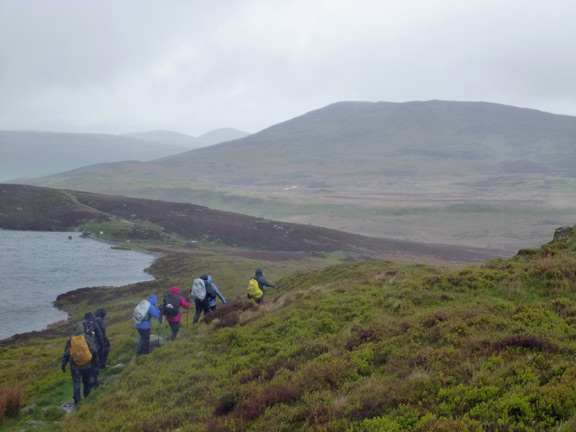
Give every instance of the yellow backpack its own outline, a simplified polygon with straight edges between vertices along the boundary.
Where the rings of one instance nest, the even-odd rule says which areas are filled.
[[[248,286],[248,294],[249,294],[251,298],[253,298],[257,300],[261,298],[263,296],[263,292],[262,291],[259,287],[258,281],[255,279],[251,279]]]
[[[74,362],[78,366],[82,366],[89,362],[92,358],[92,354],[89,349],[88,345],[85,339],[84,335],[79,335],[71,337],[71,341],[70,354]]]

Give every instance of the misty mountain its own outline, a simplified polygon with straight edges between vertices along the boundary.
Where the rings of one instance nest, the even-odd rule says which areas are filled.
[[[210,145],[221,143],[226,141],[230,141],[240,139],[246,137],[250,135],[249,133],[232,128],[221,128],[209,132],[197,138],[199,140]]]
[[[0,181],[6,181],[45,176],[86,166],[103,163],[125,161],[149,161],[226,141],[248,136],[250,134],[231,128],[214,130],[198,138],[177,132],[160,130],[154,131],[130,133],[117,135],[107,134],[73,133],[23,131],[0,131]]]
[[[453,176],[464,180],[473,176],[494,176],[523,173],[576,176],[576,117],[555,115],[534,110],[481,102],[459,102],[429,101],[401,103],[339,102],[273,126],[253,135],[141,164],[130,163],[87,167],[47,179],[44,184],[69,178],[94,177],[104,170],[107,176],[155,178],[159,180],[186,179],[218,184],[256,186],[297,184],[301,187],[316,188],[363,185],[374,188],[382,178]]]
[[[0,181],[4,181],[28,177],[33,177],[52,174],[88,165],[110,162],[131,160],[148,161],[186,151],[186,147],[167,143],[153,142],[129,137],[105,134],[68,133],[46,132],[12,131],[0,131]]]
[[[159,130],[146,132],[138,132],[122,134],[124,136],[153,142],[176,145],[190,149],[194,149],[237,139],[243,138],[249,135],[248,133],[231,128],[221,128],[209,132],[199,137],[195,137],[177,132],[163,130]]]
[[[206,143],[195,137],[177,132],[165,130],[153,130],[155,131],[141,132],[133,132],[119,135],[122,136],[156,143],[160,143],[174,145],[188,149],[201,147],[206,145]]]

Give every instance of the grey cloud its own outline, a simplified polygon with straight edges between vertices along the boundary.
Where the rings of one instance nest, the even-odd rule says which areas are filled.
[[[267,2],[257,0],[210,2],[127,0],[98,2],[69,0],[0,0],[0,129],[33,128],[118,132],[157,129],[170,129],[197,135],[219,127],[233,127],[252,132],[339,100],[400,101],[434,99],[459,100],[482,100],[576,115],[576,86],[572,77],[576,74],[576,31],[576,8],[568,2],[545,2],[530,0],[520,3],[491,0],[389,1],[364,0]]]

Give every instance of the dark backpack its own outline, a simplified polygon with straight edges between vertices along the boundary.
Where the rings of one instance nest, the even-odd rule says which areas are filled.
[[[216,295],[211,283],[205,280],[204,282],[206,289],[206,297],[208,300],[212,300],[216,298]]]
[[[178,315],[179,308],[180,304],[180,296],[175,294],[171,294],[164,297],[163,304],[161,309],[164,315],[168,317],[174,317]]]

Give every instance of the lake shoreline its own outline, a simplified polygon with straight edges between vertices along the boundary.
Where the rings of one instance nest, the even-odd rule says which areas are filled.
[[[158,278],[150,270],[154,263],[167,254],[160,252],[140,247],[133,247],[125,248],[124,244],[100,238],[94,235],[86,236],[82,236],[81,233],[74,231],[47,231],[44,233],[55,233],[67,235],[70,242],[73,238],[95,240],[99,243],[104,243],[110,246],[110,249],[127,250],[151,256],[152,260],[145,265],[147,266],[140,269],[146,276],[145,278],[129,283],[121,285],[95,285],[73,288],[57,294],[49,303],[49,307],[66,314],[66,319],[56,319],[50,322],[42,324],[44,328],[14,333],[7,337],[0,339],[0,347],[6,347],[16,345],[32,339],[53,339],[63,336],[62,327],[66,336],[68,335],[70,323],[75,309],[74,303],[65,302],[62,306],[62,300],[78,297],[78,293],[82,293],[82,297],[86,298],[89,291],[91,296],[100,295],[111,290],[124,290],[132,285],[153,282]],[[5,232],[29,232],[27,231],[1,229]],[[37,231],[29,231],[35,233],[40,233]],[[74,237],[75,234],[81,234]]]

